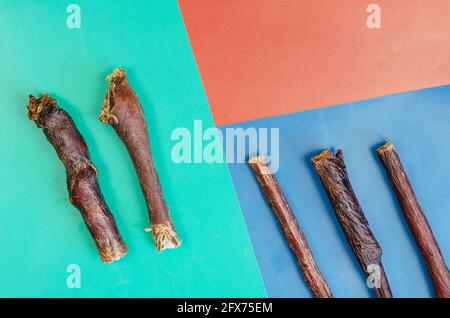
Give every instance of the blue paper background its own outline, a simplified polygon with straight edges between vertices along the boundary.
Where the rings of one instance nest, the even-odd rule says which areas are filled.
[[[347,242],[324,190],[310,162],[310,158],[325,148],[342,148],[350,179],[374,234],[383,248],[383,262],[394,296],[399,297],[429,297],[435,295],[424,263],[397,203],[374,149],[389,138],[394,142],[404,166],[448,264],[450,260],[450,175],[449,171],[450,153],[450,86],[445,86],[326,108],[262,119],[224,127],[261,128],[280,128],[280,165],[277,178],[309,242],[319,267],[327,280],[335,296],[342,297],[365,297],[373,295],[365,285],[365,278]],[[229,164],[269,297],[307,297],[311,295],[283,236],[277,221],[267,204],[247,164]]]

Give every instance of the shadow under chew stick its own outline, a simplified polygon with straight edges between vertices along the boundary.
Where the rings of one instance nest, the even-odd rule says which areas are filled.
[[[107,263],[117,260],[127,254],[127,249],[118,230],[114,219],[108,208],[100,191],[97,176],[97,171],[90,159],[88,147],[69,114],[59,107],[56,101],[45,93],[41,98],[37,99],[33,96],[29,96],[28,117],[35,122],[38,128],[42,128],[48,140],[52,144],[65,167],[67,176],[67,184],[70,201],[80,211],[93,238],[102,260]]]
[[[450,298],[450,275],[441,252],[426,218],[417,200],[413,189],[405,172],[399,157],[393,144],[389,142],[377,149],[378,156],[386,170],[387,174],[404,215],[425,260],[435,289],[437,297]]]
[[[296,219],[275,177],[271,171],[266,158],[263,154],[250,159],[249,163],[254,172],[267,200],[278,219],[291,249],[294,254],[303,273],[306,281],[313,293],[315,297],[322,298],[328,298],[333,297],[331,291],[321,273],[313,257],[312,253]]]
[[[128,82],[125,70],[118,68],[106,79],[110,80],[110,84],[104,102],[103,108],[99,117],[101,121],[111,125],[125,145],[134,164],[146,202],[149,213],[151,225],[151,231],[158,251],[170,248],[175,248],[181,245],[181,242],[176,231],[166,203],[163,195],[158,175],[155,166],[150,146],[150,143],[146,121],[142,107],[136,94]]]
[[[379,276],[374,285],[377,296],[381,298],[388,298],[392,297],[391,291],[381,261],[382,250],[371,231],[370,227],[356,196],[353,191],[347,172],[343,157],[342,151],[338,150],[335,156],[330,150],[325,150],[318,155],[312,158],[312,162],[326,191],[349,243],[361,266],[367,277],[371,277],[373,270],[378,270]]]

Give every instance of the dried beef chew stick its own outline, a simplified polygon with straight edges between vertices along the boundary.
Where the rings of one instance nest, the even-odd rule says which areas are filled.
[[[263,155],[250,158],[249,163],[256,176],[259,183],[267,200],[278,219],[291,249],[297,260],[300,268],[304,275],[305,280],[316,298],[329,298],[333,297],[331,291],[321,273],[313,257],[313,255],[294,215],[281,189],[275,176],[273,175],[268,163],[267,158]]]
[[[107,78],[110,82],[101,113],[99,117],[101,121],[111,125],[125,145],[134,164],[146,202],[151,224],[151,231],[158,251],[171,248],[175,248],[181,245],[181,242],[176,231],[166,203],[163,195],[158,175],[155,166],[152,154],[146,121],[142,107],[138,98],[134,91],[128,82],[125,70],[118,68]]]
[[[381,257],[382,251],[371,230],[362,209],[352,188],[347,172],[343,157],[342,151],[338,150],[335,156],[330,150],[325,150],[318,155],[312,158],[312,162],[326,191],[348,241],[362,268],[366,275],[371,278],[372,270],[378,269],[379,276],[378,285],[375,283],[375,292],[379,298],[388,298],[392,297],[391,291],[381,261]]]
[[[389,142],[377,149],[378,156],[386,170],[388,177],[399,202],[402,211],[425,260],[436,292],[436,296],[442,298],[450,298],[450,274],[440,249],[437,242],[419,203],[416,198],[414,191],[412,187],[393,144]]]
[[[70,202],[80,211],[89,230],[94,240],[102,261],[108,263],[119,259],[127,253],[127,249],[118,230],[114,219],[108,208],[100,191],[97,176],[97,171],[90,159],[88,147],[69,114],[59,107],[56,101],[46,93],[38,99],[31,95],[29,96],[28,115],[44,133],[48,140],[54,147],[59,158],[65,166],[67,178],[67,184]]]

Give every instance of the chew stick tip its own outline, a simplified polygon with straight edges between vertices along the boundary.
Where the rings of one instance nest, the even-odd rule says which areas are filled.
[[[126,247],[122,247],[121,249],[117,250],[113,250],[109,251],[106,253],[101,253],[101,258],[104,263],[111,263],[118,260],[122,258],[127,254],[128,250]]]
[[[377,152],[380,154],[390,151],[395,150],[395,148],[392,142],[389,141],[387,142],[383,145],[377,149]]]
[[[38,123],[41,113],[45,110],[52,107],[58,108],[58,106],[55,99],[53,99],[48,93],[44,94],[39,98],[36,98],[36,97],[30,94],[29,96],[28,111],[28,115],[29,119],[34,121],[40,127]]]
[[[334,155],[330,149],[325,149],[327,150],[324,150],[317,155],[313,157],[312,157],[311,161],[315,164],[316,164],[329,157]]]
[[[272,174],[272,171],[270,166],[269,161],[267,158],[264,154],[259,154],[261,155],[254,156],[250,158],[248,162],[251,168],[255,170],[255,169],[259,170],[261,174],[265,175],[268,174]]]
[[[114,68],[113,72],[106,77],[106,80],[113,82],[117,80],[122,80],[120,79],[126,78],[126,71],[123,69],[119,67],[115,69]]]
[[[155,224],[151,226],[151,230],[158,252],[160,252],[166,249],[172,249],[181,246],[181,241],[178,236],[178,235],[170,222],[163,224]]]
[[[31,120],[36,121],[38,117],[36,113],[37,113],[38,108],[38,104],[39,104],[35,96],[34,96],[30,94],[29,96],[28,111],[28,118]]]
[[[112,73],[107,76],[106,79],[111,82],[110,87],[105,97],[102,109],[98,119],[107,124],[118,124],[118,118],[112,114],[112,109],[114,105],[114,91],[115,85],[123,81],[126,77],[126,71],[119,67],[114,69]]]
[[[249,162],[249,164],[266,163],[268,162],[267,157],[263,154],[259,154],[261,155],[256,155],[251,157],[248,162]]]
[[[126,78],[126,71],[120,68],[116,68],[110,75],[108,75],[106,79],[110,81],[110,86],[104,99],[103,108],[102,106],[101,112],[98,118],[103,122],[107,124],[114,125],[118,124],[118,119],[112,112],[112,108],[114,107],[115,101],[114,91],[116,83],[119,82],[115,79],[122,78]]]

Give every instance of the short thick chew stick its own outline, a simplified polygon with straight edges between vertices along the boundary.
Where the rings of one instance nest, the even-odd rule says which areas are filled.
[[[150,146],[150,143],[146,121],[142,107],[136,94],[128,82],[125,70],[118,68],[107,78],[111,82],[105,98],[103,108],[99,117],[101,121],[111,125],[125,145],[134,164],[146,202],[151,224],[151,231],[158,251],[171,248],[175,248],[181,245],[181,242],[176,231],[166,203],[163,195],[158,175],[155,166]]]
[[[303,273],[306,281],[313,293],[315,297],[322,298],[328,298],[333,297],[331,291],[321,273],[313,257],[313,255],[293,213],[275,177],[271,171],[265,156],[262,155],[249,159],[249,163],[255,174],[267,200],[278,219],[291,249],[294,254]]]
[[[97,176],[97,170],[91,161],[88,148],[83,138],[80,134],[71,117],[62,109],[58,106],[56,101],[45,93],[41,98],[37,99],[30,94],[28,112],[29,118],[35,122],[38,127],[42,129],[48,140],[54,147],[58,156],[66,168],[67,180],[70,202],[80,211],[93,238],[102,260],[107,263],[120,259],[127,253],[127,249],[118,230],[114,219],[108,208],[100,191]]]
[[[450,274],[444,260],[443,256],[421,207],[417,200],[413,189],[405,172],[399,157],[393,144],[389,142],[377,149],[378,156],[386,170],[387,174],[404,215],[425,260],[435,289],[437,297],[450,298]]]
[[[343,157],[342,151],[338,150],[335,156],[330,150],[326,150],[312,158],[312,162],[326,191],[340,223],[343,229],[349,243],[363,270],[368,277],[378,269],[379,274],[378,287],[375,279],[375,291],[378,297],[383,298],[388,298],[392,297],[391,291],[381,261],[381,257],[382,251],[371,230],[350,183]]]

